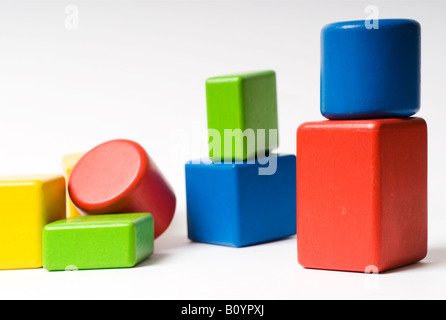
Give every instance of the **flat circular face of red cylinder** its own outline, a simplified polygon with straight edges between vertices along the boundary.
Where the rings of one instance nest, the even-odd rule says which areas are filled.
[[[114,140],[100,145],[89,152],[78,162],[71,173],[69,182],[70,196],[73,202],[81,209],[91,214],[100,213],[107,211],[113,211],[113,206],[118,204],[123,199],[136,187],[143,178],[147,170],[148,162],[147,155],[143,148],[134,142],[126,140]]]
[[[84,155],[75,166],[71,172],[68,184],[68,189],[71,200],[83,215],[123,213],[150,213],[154,217],[155,225],[155,237],[161,235],[171,223],[175,212],[176,200],[174,193],[145,150],[138,143],[128,140],[114,140],[101,144]]]

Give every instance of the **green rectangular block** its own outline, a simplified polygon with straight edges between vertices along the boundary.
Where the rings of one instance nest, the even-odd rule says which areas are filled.
[[[43,267],[50,271],[120,268],[130,268],[147,258],[154,252],[154,224],[152,215],[144,213],[129,214],[96,215],[71,218],[54,222],[45,226],[43,230]]]
[[[209,78],[206,82],[207,105],[210,157],[213,161],[226,160],[243,160],[267,153],[278,147],[278,126],[277,103],[276,75],[274,71],[262,71],[258,72],[239,74]],[[264,130],[265,136],[259,135],[259,130]],[[276,134],[270,136],[270,130],[275,130]],[[259,139],[263,140],[263,147],[258,143]]]

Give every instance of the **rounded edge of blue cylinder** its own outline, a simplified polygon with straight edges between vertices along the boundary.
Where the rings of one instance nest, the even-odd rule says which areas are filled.
[[[329,30],[336,29],[367,29],[366,25],[367,21],[373,21],[371,20],[354,20],[352,21],[348,21],[336,22],[325,25],[322,30],[322,34]],[[421,25],[418,21],[413,19],[397,18],[393,18],[391,19],[377,19],[379,27],[379,29],[405,25],[414,25],[421,29]]]

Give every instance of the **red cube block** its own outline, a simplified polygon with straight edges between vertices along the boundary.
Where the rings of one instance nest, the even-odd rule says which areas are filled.
[[[306,268],[360,272],[380,272],[416,262],[425,258],[427,253],[427,124],[422,118],[405,118],[403,119],[392,119],[312,122],[301,125],[297,132],[297,217],[298,259],[300,264]]]

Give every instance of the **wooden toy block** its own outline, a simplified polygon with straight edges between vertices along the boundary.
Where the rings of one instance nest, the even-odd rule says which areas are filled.
[[[193,241],[232,247],[241,247],[263,243],[295,235],[296,231],[296,198],[295,163],[296,159],[294,155],[282,155],[277,157],[277,169],[273,175],[259,175],[259,168],[263,166],[259,162],[238,164],[226,163],[199,164],[190,162],[186,164],[187,218],[188,224],[188,238]]]
[[[299,263],[306,268],[361,272],[381,272],[423,260],[427,253],[427,124],[422,118],[405,118],[401,119],[329,121],[306,123],[300,126],[297,133],[297,230]]]
[[[11,269],[30,269],[42,267],[42,229],[46,224],[65,217],[65,180],[63,176],[59,175],[31,175],[27,176],[13,176],[0,178],[0,270]]]
[[[149,214],[138,214],[121,214],[75,217],[59,221],[46,225],[43,230],[43,258],[44,268],[50,271],[78,270],[93,269],[120,268],[130,268],[149,257],[154,252],[154,232],[153,217]]]
[[[67,183],[67,194],[66,198],[67,206],[67,212],[66,217],[69,218],[82,216],[82,215],[76,208],[72,202],[68,194],[68,182],[71,172],[76,164],[84,155],[84,153],[78,153],[74,154],[70,154],[63,157],[63,169],[64,173]]]
[[[215,161],[228,160],[244,160],[254,157],[258,154],[264,155],[266,151],[271,151],[278,146],[278,133],[273,139],[275,145],[270,145],[270,130],[278,130],[276,75],[274,71],[257,72],[210,78],[206,81],[208,129],[218,130],[221,144],[217,147],[213,146],[214,140],[210,130],[210,158]],[[248,148],[248,144],[242,133],[249,129],[254,131],[255,144],[252,148]],[[265,130],[264,143],[263,147],[257,144],[258,136],[257,130]],[[232,135],[227,135],[225,140],[225,130],[229,130]],[[225,143],[229,146],[225,150]],[[229,147],[232,141],[232,148]],[[261,138],[263,143],[263,135]]]
[[[85,154],[76,165],[71,173],[68,185],[69,194],[74,204],[83,215],[148,212],[152,214],[155,222],[155,238],[159,237],[169,226],[173,218],[176,205],[176,199],[173,191],[143,147],[135,142],[128,140],[113,140],[100,145]]]
[[[321,112],[327,119],[353,119],[405,117],[416,114],[420,108],[420,91],[421,57],[420,24],[414,20],[396,19],[378,20],[378,29],[371,28],[366,21],[353,21],[330,24],[322,30],[321,88]]]

